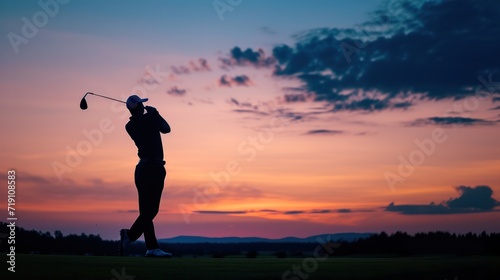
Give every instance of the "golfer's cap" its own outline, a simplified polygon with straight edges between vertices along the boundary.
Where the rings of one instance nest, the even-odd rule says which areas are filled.
[[[136,95],[132,95],[129,97],[128,98],[126,102],[126,105],[128,109],[135,109],[138,105],[140,103],[148,101],[148,98],[140,98],[140,97]]]

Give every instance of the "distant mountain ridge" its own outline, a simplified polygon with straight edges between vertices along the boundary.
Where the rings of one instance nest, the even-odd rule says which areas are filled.
[[[351,242],[360,239],[366,238],[376,233],[336,233],[334,234],[326,234],[316,235],[304,238],[292,237],[286,237],[277,239],[273,239],[257,237],[214,237],[192,236],[180,236],[169,238],[159,239],[158,242],[163,243],[253,243],[258,242],[281,243],[319,243],[318,239],[323,242],[328,240],[336,242],[343,241]]]

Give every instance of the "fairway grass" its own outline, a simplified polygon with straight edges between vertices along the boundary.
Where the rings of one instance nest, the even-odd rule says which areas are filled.
[[[118,257],[43,255],[16,255],[16,273],[11,273],[4,268],[7,277],[2,279],[69,279],[73,280],[86,279],[128,280],[155,279],[215,279],[219,280],[230,279],[248,280],[281,279],[306,280],[325,279],[417,279],[421,280],[430,279],[447,280],[486,279],[500,279],[500,257],[430,257],[408,258],[343,258],[331,257],[323,261],[303,258],[258,258],[254,259],[238,258],[188,258],[152,259],[141,257]],[[293,267],[300,269],[299,273],[283,274],[288,270],[293,272]],[[5,265],[7,258],[3,253],[1,259]]]

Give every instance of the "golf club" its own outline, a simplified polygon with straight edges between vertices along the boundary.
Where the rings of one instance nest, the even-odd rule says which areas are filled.
[[[97,96],[108,99],[119,102],[123,103],[127,103],[124,101],[120,100],[105,96],[97,94],[91,92],[87,92],[82,99],[80,103],[80,107],[82,110],[86,110],[88,107],[85,97],[89,94]]]

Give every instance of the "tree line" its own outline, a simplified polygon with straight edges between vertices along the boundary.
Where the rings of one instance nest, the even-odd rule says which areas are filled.
[[[399,231],[391,234],[382,232],[363,239],[348,242],[340,240],[336,241],[337,245],[331,256],[402,256],[425,255],[500,255],[500,233],[476,233],[458,234],[439,231],[435,232],[419,233],[412,235]],[[16,253],[91,255],[118,255],[119,240],[104,240],[98,235],[81,233],[80,235],[73,234],[65,235],[60,231],[55,231],[54,233],[29,230],[18,227],[16,231]],[[254,258],[260,255],[273,255],[279,258],[292,257],[302,257],[311,255],[318,244],[301,242],[284,242],[280,243],[270,242],[238,243],[179,243],[163,243],[159,246],[177,256],[203,256],[220,257],[240,255],[244,257]],[[0,250],[6,253],[9,247],[7,243],[8,229],[6,223],[0,222]],[[143,242],[134,242],[130,248],[130,253],[140,255],[144,254],[145,246]]]

